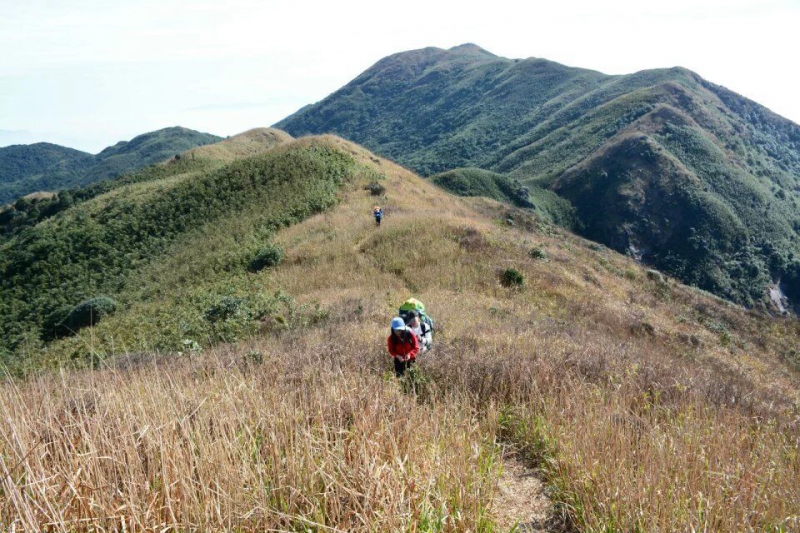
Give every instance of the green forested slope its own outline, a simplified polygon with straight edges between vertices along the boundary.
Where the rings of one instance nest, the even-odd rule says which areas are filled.
[[[49,143],[37,143],[29,145],[17,145],[0,148],[0,205],[35,191],[56,189],[60,183],[77,184],[78,178],[95,163],[95,158],[91,154]]]
[[[579,231],[621,251],[629,252],[681,279],[746,305],[767,305],[767,289],[775,282],[791,300],[800,301],[800,127],[757,104],[682,68],[651,70],[613,77],[536,58],[522,60],[501,58],[470,44],[447,50],[429,48],[388,56],[322,101],[297,112],[276,125],[294,135],[330,132],[346,137],[427,175],[463,167],[477,167],[509,175],[526,185],[550,188],[574,204]]]
[[[88,182],[119,176],[149,165],[157,163],[195,147],[219,142],[221,138],[213,135],[179,127],[170,127],[138,136],[129,141],[123,141],[105,149],[96,156],[99,162],[86,173]]]
[[[220,313],[239,312],[244,305],[238,294],[248,283],[247,271],[258,254],[269,248],[270,235],[276,230],[326,208],[336,202],[338,187],[357,169],[353,159],[333,142],[323,138],[299,141],[230,162],[205,156],[232,151],[225,146],[209,153],[200,151],[164,165],[156,165],[118,181],[27,229],[16,233],[0,246],[0,350],[11,363],[53,338],[70,334],[68,317],[82,301],[101,296],[112,297],[121,309],[137,308],[139,313],[132,321],[146,326],[148,347],[176,349],[181,336],[191,332],[195,338],[209,335],[224,340],[227,331],[213,333],[202,320],[203,312],[218,305]],[[247,290],[251,314],[282,299],[271,294],[256,298]],[[160,329],[161,320],[179,321]],[[119,328],[120,333],[135,328]]]
[[[574,210],[569,202],[561,198],[551,191],[537,186],[524,186],[517,180],[506,175],[476,168],[460,168],[435,175],[430,178],[431,182],[453,194],[471,197],[478,196],[490,198],[504,203],[531,210],[544,219],[572,229],[575,223],[574,216]]]
[[[36,191],[56,191],[83,186],[104,179],[113,178],[161,161],[195,147],[220,141],[220,137],[179,127],[171,127],[137,136],[130,141],[123,141],[95,155],[47,143],[41,143],[0,148],[0,206]]]

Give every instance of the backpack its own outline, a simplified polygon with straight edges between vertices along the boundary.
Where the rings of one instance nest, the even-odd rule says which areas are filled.
[[[431,333],[431,340],[432,338],[433,328],[431,327],[429,323],[426,322],[421,320],[420,325],[423,337],[427,335],[429,333]]]
[[[435,328],[434,325],[434,321],[425,311],[425,305],[420,301],[413,298],[410,298],[401,305],[399,309],[399,316],[403,318],[407,322],[411,317],[413,311],[419,312],[421,321],[429,326],[432,334]]]

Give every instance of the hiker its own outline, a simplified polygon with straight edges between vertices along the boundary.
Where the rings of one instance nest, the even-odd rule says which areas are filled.
[[[410,312],[410,316],[407,320],[407,326],[417,337],[420,347],[420,353],[424,353],[428,351],[432,344],[432,329],[430,325],[422,320],[419,311],[415,310]]]
[[[416,335],[407,327],[402,317],[394,317],[391,322],[391,332],[387,340],[388,350],[394,361],[395,374],[399,378],[403,376],[406,370],[414,364],[416,357],[420,350],[419,343]]]
[[[373,210],[373,215],[375,219],[376,223],[376,224],[380,228],[383,215],[383,214],[382,210],[380,206],[375,206]]]
[[[425,306],[422,302],[414,298],[410,298],[401,305],[398,312],[399,316],[405,320],[409,325],[416,316],[420,323],[425,325],[420,327],[424,329],[421,332],[426,341],[425,350],[432,348],[433,337],[433,333],[435,329],[434,320],[426,313]]]

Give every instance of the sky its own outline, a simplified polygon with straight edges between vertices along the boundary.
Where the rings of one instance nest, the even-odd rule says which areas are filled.
[[[271,125],[307,104],[319,101],[388,54],[430,46],[448,48],[470,41],[500,56],[515,58],[538,57],[614,75],[652,68],[682,66],[760,103],[800,124],[800,0],[494,0],[490,2],[411,0],[390,3],[379,0],[331,1],[209,0],[0,0],[0,145],[48,141],[96,153],[110,144],[174,124],[226,137],[254,127]]]

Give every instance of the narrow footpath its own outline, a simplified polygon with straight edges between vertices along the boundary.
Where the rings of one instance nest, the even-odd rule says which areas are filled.
[[[554,516],[554,509],[551,501],[545,493],[545,486],[537,476],[535,471],[524,464],[522,460],[514,455],[509,455],[503,458],[503,472],[499,482],[499,494],[494,504],[494,509],[501,531],[512,531],[516,533],[564,533],[566,529],[561,521]]]

